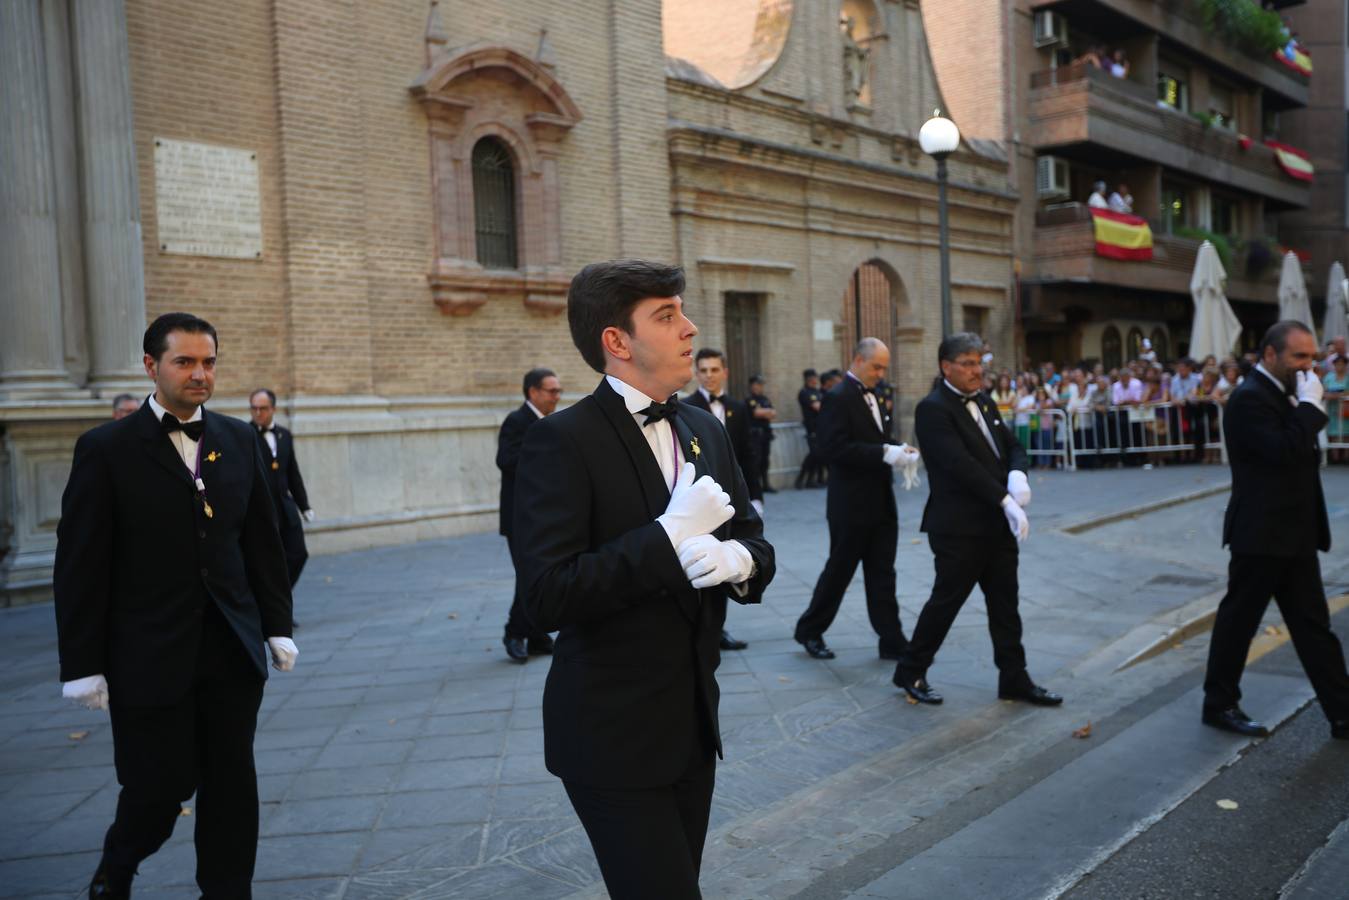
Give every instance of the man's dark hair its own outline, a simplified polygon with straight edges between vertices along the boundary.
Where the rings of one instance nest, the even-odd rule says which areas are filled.
[[[552,370],[547,368],[540,367],[529,370],[524,376],[522,388],[525,398],[528,399],[530,390],[539,387],[546,378],[555,377],[556,373]]]
[[[726,366],[726,357],[722,350],[708,347],[704,347],[697,351],[694,358],[695,365],[703,359],[714,358],[719,359],[724,367]]]
[[[128,401],[139,402],[137,397],[128,393],[121,393],[114,397],[112,401],[112,408],[114,413],[122,403]]]
[[[1282,320],[1277,322],[1266,331],[1261,340],[1258,351],[1259,358],[1263,359],[1267,347],[1272,347],[1277,354],[1282,354],[1287,347],[1288,337],[1293,332],[1312,334],[1311,330],[1304,324],[1296,320]]]
[[[819,377],[817,371],[812,368],[803,369],[802,377],[803,381],[810,380],[808,379]]]
[[[262,393],[268,397],[270,403],[274,408],[277,404],[277,395],[271,390],[263,386],[252,391],[249,396],[250,403],[255,394]]]
[[[620,259],[589,264],[580,270],[570,284],[567,302],[568,321],[574,344],[587,364],[597,372],[604,373],[606,361],[601,336],[606,328],[617,327],[629,333],[633,333],[632,310],[643,299],[671,297],[681,294],[686,286],[682,267],[635,259]]]
[[[955,361],[960,355],[971,352],[978,354],[982,352],[984,342],[978,334],[971,332],[959,332],[947,336],[940,342],[938,350],[939,361]]]
[[[749,385],[762,385],[766,384],[766,380],[763,375],[756,374],[751,376],[748,380]]]
[[[169,333],[176,331],[210,335],[218,351],[218,337],[215,328],[207,321],[189,313],[174,312],[164,314],[155,319],[145,331],[143,339],[143,352],[158,361],[167,349]]]

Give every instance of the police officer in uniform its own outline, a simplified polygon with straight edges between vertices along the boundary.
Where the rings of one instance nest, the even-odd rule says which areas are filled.
[[[759,485],[764,493],[776,493],[769,480],[769,463],[773,438],[772,423],[777,416],[771,400],[764,393],[766,381],[763,376],[756,374],[749,379],[750,394],[744,401],[751,414],[750,424],[759,470]]]
[[[808,451],[796,478],[795,486],[798,490],[804,487],[820,487],[824,486],[823,465],[819,456],[816,430],[823,394],[817,372],[812,368],[803,371],[803,386],[798,395],[798,403],[800,408],[802,421],[807,437]]]

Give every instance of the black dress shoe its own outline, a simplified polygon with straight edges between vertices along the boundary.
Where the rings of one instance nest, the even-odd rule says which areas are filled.
[[[805,649],[809,656],[813,658],[826,660],[835,658],[834,652],[828,648],[822,638],[818,638],[806,640],[802,642]]]
[[[734,651],[744,650],[748,647],[748,643],[742,640],[737,639],[730,635],[729,632],[723,629],[720,638],[720,646],[721,650]]]
[[[1212,727],[1251,737],[1265,737],[1269,735],[1269,730],[1262,724],[1252,720],[1238,706],[1233,706],[1227,709],[1219,711],[1205,710],[1202,715],[1202,723]]]
[[[895,685],[905,691],[908,696],[917,703],[933,705],[939,705],[943,703],[943,696],[931,688],[930,684],[923,677],[911,678],[897,671],[892,680]]]
[[[503,638],[503,643],[509,658],[516,662],[523,663],[528,660],[528,655],[525,638],[507,636]]]
[[[124,900],[131,897],[132,876],[116,876],[100,864],[91,882],[88,895],[91,900]]]
[[[1018,700],[1039,706],[1056,706],[1062,704],[1063,697],[1036,685],[1032,684],[1026,687],[1010,690],[999,689],[999,699],[1008,700]]]
[[[1349,740],[1349,719],[1331,721],[1331,732],[1332,738],[1342,740]]]
[[[552,655],[554,645],[552,638],[546,634],[536,637],[531,637],[527,639],[527,650],[529,655]]]

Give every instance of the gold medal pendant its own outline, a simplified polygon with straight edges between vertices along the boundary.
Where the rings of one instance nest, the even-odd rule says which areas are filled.
[[[273,460],[271,464],[271,469],[275,471],[279,469],[279,464],[277,460]]]
[[[214,513],[212,508],[208,501],[203,498],[203,506],[205,515],[209,518],[213,518]]]

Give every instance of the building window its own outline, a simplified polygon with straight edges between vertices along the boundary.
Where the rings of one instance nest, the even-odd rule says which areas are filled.
[[[1236,130],[1236,108],[1234,92],[1230,87],[1214,81],[1210,86],[1209,112],[1212,126],[1231,131]]]
[[[1232,197],[1216,192],[1212,192],[1210,200],[1210,217],[1211,225],[1210,230],[1216,234],[1234,236],[1240,234],[1240,210],[1239,201]]]
[[[1157,327],[1152,330],[1150,338],[1153,350],[1157,356],[1157,360],[1161,362],[1166,362],[1170,360],[1169,345],[1168,335],[1165,329]]]
[[[751,376],[762,373],[760,349],[760,311],[763,305],[763,294],[729,291],[724,294],[724,306],[727,364],[731,381],[726,388],[735,396],[742,396],[748,393],[748,380]],[[743,389],[744,394],[736,392]]]
[[[962,305],[962,322],[964,331],[974,333],[986,338],[987,317],[988,311],[986,307],[978,306]]]
[[[1157,84],[1158,103],[1182,112],[1188,112],[1189,106],[1188,85],[1186,79],[1186,72],[1163,61],[1159,66]]]
[[[1119,368],[1122,364],[1121,341],[1120,331],[1113,324],[1104,329],[1101,340],[1102,363],[1107,371]]]
[[[1161,192],[1160,217],[1163,233],[1173,234],[1177,228],[1189,225],[1188,214],[1187,192],[1184,186],[1174,182],[1163,181]]]
[[[477,260],[486,269],[514,269],[518,265],[515,206],[515,170],[510,152],[502,141],[488,136],[478,141],[472,152],[472,169]]]
[[[1133,360],[1138,359],[1142,352],[1142,345],[1143,335],[1141,330],[1136,327],[1131,327],[1128,333],[1126,345],[1128,359]]]

